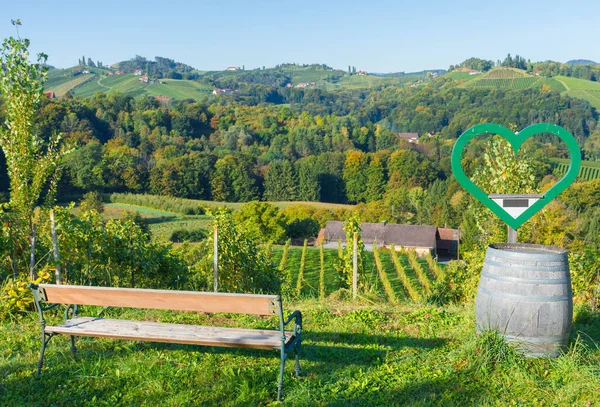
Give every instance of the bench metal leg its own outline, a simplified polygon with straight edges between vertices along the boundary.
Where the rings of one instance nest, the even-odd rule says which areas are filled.
[[[299,361],[300,355],[301,341],[298,341],[294,347],[295,353],[295,364],[294,368],[295,376],[297,377],[299,376],[301,372],[300,363]]]
[[[285,360],[286,362],[287,355],[284,348],[282,346],[281,353],[280,374],[279,378],[278,389],[278,396],[277,400],[280,401],[281,399],[283,386],[284,372]]]
[[[37,372],[36,377],[39,377],[41,374],[41,370],[43,366],[44,356],[45,350],[47,345],[51,339],[54,335],[52,334],[48,334],[44,332],[42,332],[42,342],[39,361],[38,359]]]
[[[73,358],[76,358],[76,351],[77,351],[75,343],[75,336],[71,336],[71,351]]]

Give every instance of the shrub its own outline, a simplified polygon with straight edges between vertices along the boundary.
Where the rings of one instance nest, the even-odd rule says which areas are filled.
[[[202,229],[194,229],[190,230],[184,229],[177,229],[172,232],[170,239],[170,241],[174,243],[193,242],[200,242],[206,238],[208,234],[206,230]]]
[[[85,211],[94,210],[99,213],[104,213],[104,204],[101,195],[96,191],[92,191],[85,194],[80,202],[80,210]]]

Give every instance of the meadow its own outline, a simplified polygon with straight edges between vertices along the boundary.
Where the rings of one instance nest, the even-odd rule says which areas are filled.
[[[46,353],[46,363],[41,379],[37,380],[34,375],[39,347],[39,321],[33,312],[0,326],[0,406],[171,406],[194,405],[248,406],[271,405],[310,406],[503,406],[507,405],[548,406],[594,406],[600,404],[600,349],[591,339],[600,336],[600,320],[580,307],[575,310],[575,325],[569,350],[556,359],[527,359],[516,354],[493,334],[475,335],[473,304],[441,308],[425,305],[400,305],[376,304],[360,299],[355,303],[328,298],[324,301],[310,300],[286,301],[284,306],[288,312],[299,308],[304,314],[304,327],[301,357],[302,374],[298,379],[292,376],[293,363],[287,362],[282,404],[275,402],[279,358],[277,352],[188,346],[86,338],[78,339],[78,358],[74,359],[70,356],[68,336],[53,337]],[[96,315],[102,311],[104,316],[169,322],[271,329],[276,327],[275,319],[244,316],[111,309],[106,311],[91,307],[83,310],[84,315]],[[61,316],[57,309],[52,322],[60,322]]]
[[[72,92],[75,97],[92,97],[95,93],[113,91],[136,97],[144,95],[155,96],[163,96],[178,100],[189,99],[198,99],[211,93],[212,87],[196,81],[183,80],[161,79],[160,83],[150,84],[141,83],[138,76],[131,74],[107,76],[105,70],[95,69],[96,74],[83,74],[73,77],[70,70],[53,70],[46,84],[46,89],[55,91],[58,96],[63,96],[68,92]]]

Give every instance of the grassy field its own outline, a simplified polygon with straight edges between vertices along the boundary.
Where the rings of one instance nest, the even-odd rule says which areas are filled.
[[[560,76],[554,77],[563,84],[566,89],[566,94],[572,97],[586,100],[593,106],[598,109],[600,109],[600,83],[582,79]]]
[[[445,78],[448,78],[457,81],[467,82],[477,78],[481,76],[482,75],[470,75],[469,72],[453,71],[448,73],[442,76]]]
[[[240,209],[245,203],[240,203],[213,201],[197,200],[150,195],[148,194],[130,194],[112,194],[109,199],[115,203],[122,203],[137,204],[141,206],[151,206],[148,204],[142,204],[142,202],[153,202],[158,201],[165,205],[175,205],[179,204],[211,208],[226,207],[234,211]],[[318,202],[296,201],[273,201],[268,202],[282,209],[295,205],[307,205],[319,209],[327,209],[331,210],[342,209],[353,209],[353,205]],[[161,209],[157,207],[154,209]]]
[[[133,212],[138,212],[146,221],[149,225],[150,230],[152,234],[152,238],[158,241],[169,242],[173,231],[182,229],[189,230],[203,229],[208,230],[211,220],[209,216],[203,215],[183,215],[178,213],[160,210],[134,205],[119,203],[110,203],[105,205],[105,211],[103,215],[105,219],[116,218],[120,218],[124,215],[126,211]]]
[[[62,81],[51,87],[47,86],[46,89],[51,90],[55,92],[56,96],[61,97],[67,93],[83,85],[88,82],[94,81],[97,75],[91,74],[80,74],[80,75],[73,77],[68,81]]]
[[[90,97],[99,92],[107,92],[112,91],[127,94],[135,97],[143,95],[156,96],[165,96],[176,100],[191,99],[199,99],[213,91],[211,86],[194,81],[182,80],[162,79],[157,84],[144,84],[139,81],[139,76],[131,74],[107,76],[105,70],[97,69],[93,71],[97,74],[82,74],[73,78],[71,69],[52,71],[46,84],[46,89],[55,91],[58,96],[63,96],[67,91],[72,91],[75,97]]]
[[[349,89],[370,88],[384,85],[389,86],[402,86],[410,82],[420,79],[424,79],[424,77],[410,76],[404,76],[400,77],[388,76],[364,75],[354,75],[350,76],[344,76],[339,81],[331,82],[327,82],[325,86],[327,90],[344,89]]]
[[[0,406],[183,406],[190,405],[257,406],[262,405],[311,406],[595,406],[600,405],[600,350],[594,339],[600,338],[600,318],[579,308],[575,309],[575,324],[568,352],[555,359],[527,359],[516,354],[491,334],[475,335],[473,304],[443,308],[420,305],[372,305],[328,300],[324,302],[309,300],[284,305],[288,312],[299,308],[303,313],[302,374],[298,379],[292,376],[293,361],[287,361],[283,402],[275,402],[279,362],[278,352],[272,351],[218,348],[86,338],[77,339],[78,357],[74,360],[69,353],[69,337],[61,336],[52,339],[46,352],[46,362],[41,379],[37,380],[34,375],[40,345],[38,317],[33,312],[15,321],[0,323]],[[154,321],[267,329],[276,329],[274,318],[110,309],[104,313],[105,317]],[[60,309],[48,321],[52,325],[61,321]],[[82,315],[96,315],[101,309],[85,308]]]

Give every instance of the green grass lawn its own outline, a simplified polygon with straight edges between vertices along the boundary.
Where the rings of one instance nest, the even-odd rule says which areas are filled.
[[[475,334],[473,304],[443,308],[420,305],[374,306],[359,303],[308,300],[283,306],[289,311],[301,309],[305,318],[301,356],[302,375],[297,379],[292,376],[293,360],[286,364],[283,406],[500,406],[511,405],[534,406],[600,406],[600,350],[597,344],[600,337],[600,316],[576,308],[574,328],[568,352],[555,359],[528,359],[515,354],[491,336]],[[40,345],[38,316],[31,313],[21,318],[0,324],[0,406],[15,406],[246,406],[275,405],[279,358],[277,351],[218,348],[87,338],[77,339],[78,355],[76,361],[70,356],[68,336],[54,337],[48,347],[42,377],[38,380],[34,375]],[[131,310],[115,310],[107,311],[110,317],[168,322],[267,329],[274,329],[277,323],[273,318]],[[58,323],[62,317],[57,309],[49,323]],[[98,309],[84,309],[82,314],[95,315]]]

